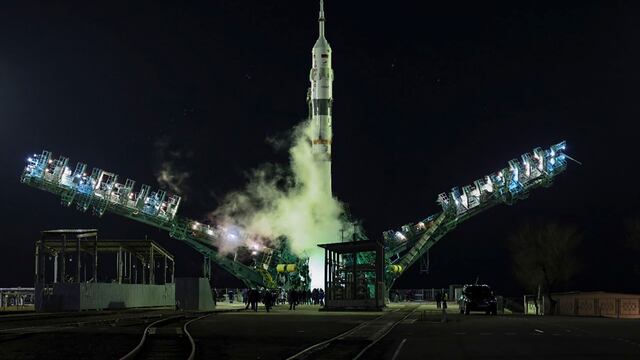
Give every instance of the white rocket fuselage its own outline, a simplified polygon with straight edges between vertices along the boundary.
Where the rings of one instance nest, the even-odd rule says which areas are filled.
[[[309,109],[312,128],[312,149],[313,155],[321,170],[322,182],[325,187],[325,191],[331,196],[332,192],[331,187],[331,159],[332,137],[332,87],[333,77],[331,48],[325,37],[324,30],[324,13],[323,0],[320,1],[319,25],[319,36],[312,50],[312,67],[310,73]]]

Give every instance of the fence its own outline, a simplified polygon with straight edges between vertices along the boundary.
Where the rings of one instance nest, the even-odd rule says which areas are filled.
[[[606,317],[617,318],[640,318],[640,295],[634,294],[609,293],[605,292],[573,292],[571,293],[564,293],[552,294],[552,298],[556,301],[555,310],[555,315],[580,316]],[[526,314],[535,314],[535,305],[533,296],[525,296],[524,302]],[[550,306],[548,297],[543,297],[539,302],[539,315],[550,314]]]

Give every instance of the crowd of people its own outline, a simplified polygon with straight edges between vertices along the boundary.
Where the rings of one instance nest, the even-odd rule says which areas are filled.
[[[310,290],[301,290],[291,289],[287,291],[284,289],[245,289],[241,290],[240,294],[236,294],[232,289],[226,294],[230,303],[241,300],[236,297],[240,297],[245,305],[245,310],[251,310],[257,312],[260,301],[264,306],[265,309],[268,313],[274,306],[288,304],[290,310],[295,310],[298,305],[317,305],[324,306],[324,302],[325,294],[323,289],[317,289]]]

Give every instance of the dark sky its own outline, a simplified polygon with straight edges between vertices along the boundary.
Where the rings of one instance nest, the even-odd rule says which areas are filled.
[[[362,2],[327,0],[327,37],[334,51],[334,191],[356,218],[362,219],[369,238],[379,238],[382,231],[418,220],[437,211],[436,195],[498,169],[522,153],[567,139],[569,154],[585,163],[580,167],[572,163],[552,188],[534,191],[529,199],[510,207],[497,207],[462,224],[431,251],[432,274],[421,277],[414,268],[399,281],[400,286],[428,287],[472,281],[478,276],[504,293],[518,294],[506,246],[508,236],[522,223],[533,217],[577,224],[586,236],[579,251],[585,268],[570,288],[640,291],[631,271],[635,260],[622,246],[623,220],[640,211],[637,158],[640,68],[638,12],[629,2],[401,2]],[[40,229],[96,226],[104,238],[151,236],[178,255],[178,275],[196,275],[201,260],[197,254],[160,231],[108,214],[102,219],[61,207],[58,198],[18,183],[27,155],[46,149],[95,166],[156,186],[154,174],[161,160],[156,144],[161,140],[177,151],[194,153],[179,165],[191,173],[189,197],[179,212],[197,218],[216,207],[221,196],[244,185],[247,171],[265,162],[287,163],[287,153],[274,151],[265,138],[282,135],[306,116],[306,94],[312,47],[317,37],[317,3],[313,1],[217,1],[195,4],[53,2],[3,4],[0,13],[0,184],[2,231],[0,238],[0,286],[31,285],[33,277],[33,251]],[[231,283],[218,270],[220,284]]]

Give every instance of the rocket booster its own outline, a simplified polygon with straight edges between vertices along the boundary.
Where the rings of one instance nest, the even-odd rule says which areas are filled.
[[[322,163],[320,164],[323,169],[326,185],[328,188],[328,193],[331,194],[331,158],[332,136],[332,87],[333,77],[331,48],[325,37],[325,22],[323,0],[320,0],[319,23],[319,36],[312,50],[312,67],[310,73],[310,88],[308,94],[309,113],[313,132],[311,137],[312,143],[312,150],[315,160]]]

